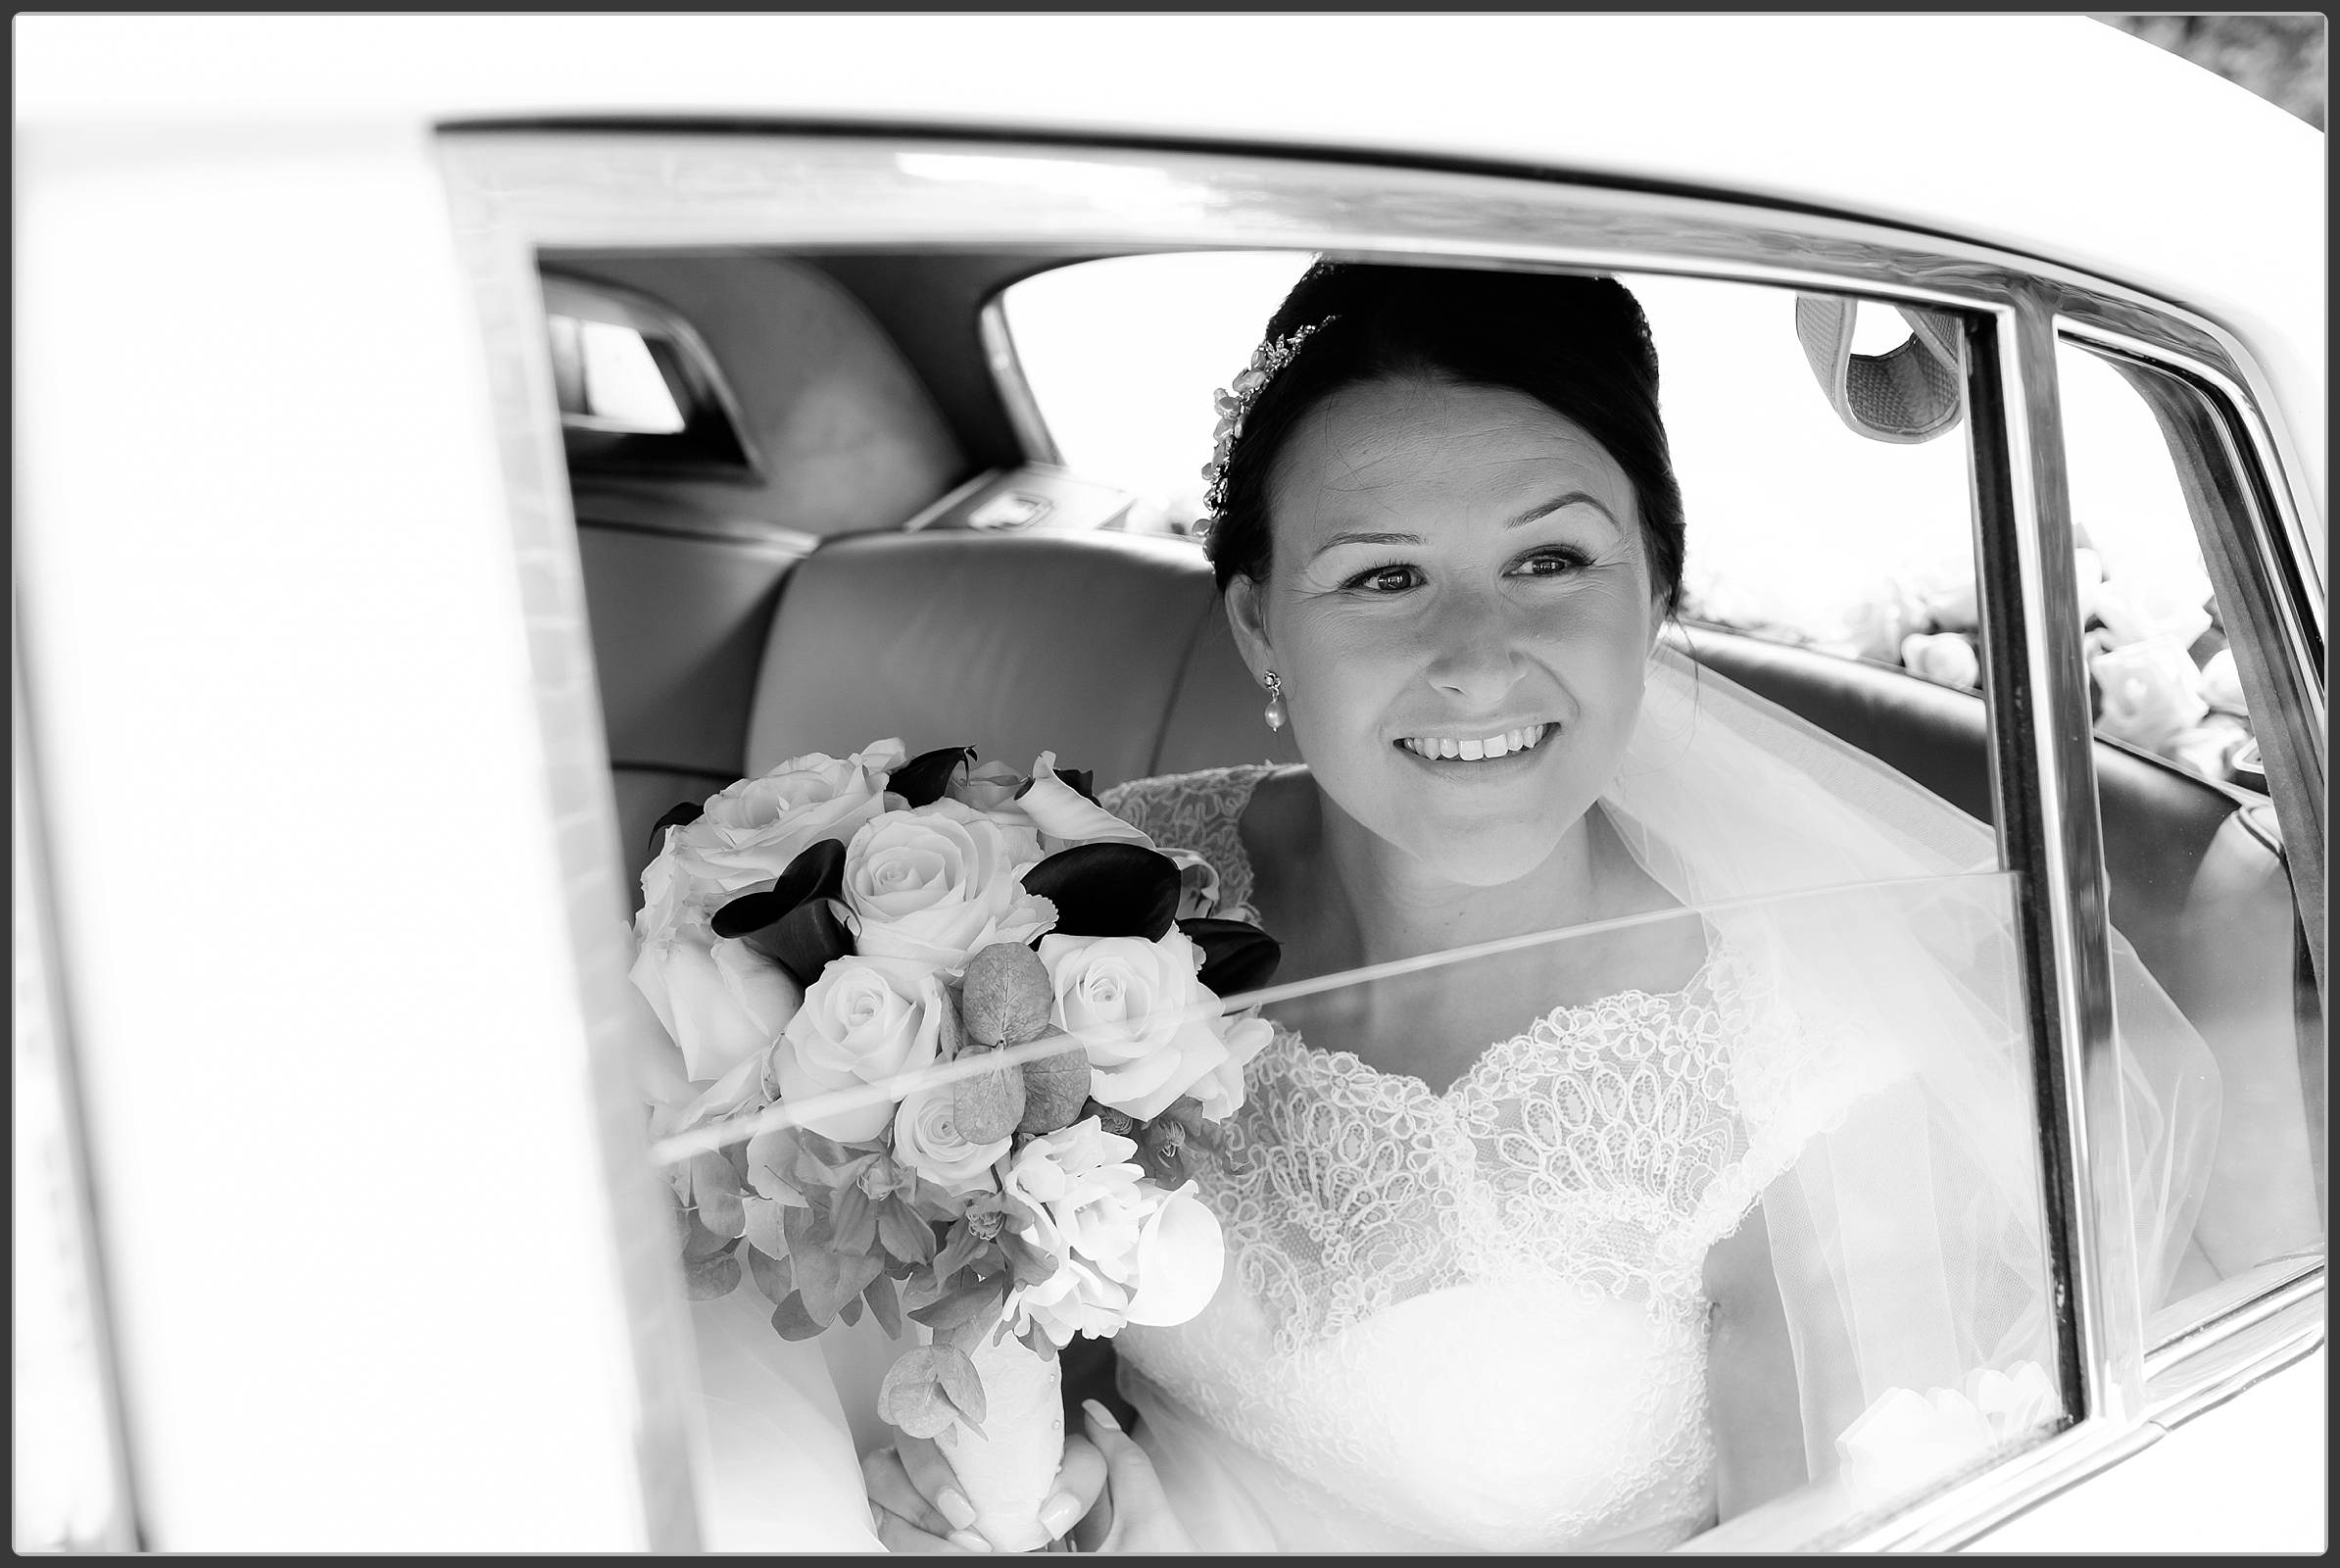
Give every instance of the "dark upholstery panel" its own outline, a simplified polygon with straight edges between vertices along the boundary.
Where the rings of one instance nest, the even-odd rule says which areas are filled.
[[[1100,788],[1151,772],[1161,731],[1198,627],[1218,610],[1210,576],[1189,542],[1114,533],[1005,535],[923,531],[832,539],[796,568],[783,595],[758,680],[746,759],[751,771],[763,771],[787,757],[816,750],[839,754],[895,734],[915,751],[958,744],[1023,768],[1044,749],[1056,751],[1060,764],[1092,769]]]
[[[726,784],[741,775],[749,709],[780,583],[803,554],[786,546],[606,528],[584,523],[577,530],[609,756],[612,762],[718,772]]]

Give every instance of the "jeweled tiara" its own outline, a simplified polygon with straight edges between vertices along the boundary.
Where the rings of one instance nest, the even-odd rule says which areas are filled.
[[[1204,528],[1215,521],[1224,505],[1226,464],[1249,409],[1272,378],[1292,362],[1301,344],[1318,330],[1340,318],[1336,315],[1261,344],[1252,355],[1247,366],[1228,387],[1219,389],[1214,400],[1220,416],[1214,433],[1214,457],[1200,471],[1206,480]]]

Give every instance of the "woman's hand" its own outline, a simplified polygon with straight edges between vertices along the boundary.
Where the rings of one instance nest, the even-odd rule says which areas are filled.
[[[935,1443],[903,1435],[892,1446],[874,1450],[861,1463],[874,1527],[882,1544],[896,1551],[991,1551],[991,1544],[974,1527],[976,1511],[959,1486],[947,1455]],[[1053,1489],[1039,1512],[1042,1524],[1056,1541],[1097,1506],[1107,1477],[1107,1460],[1088,1439],[1068,1436]]]
[[[1088,1415],[1090,1440],[1101,1454],[1106,1471],[1105,1494],[1072,1534],[1076,1550],[1114,1552],[1186,1552],[1196,1548],[1174,1515],[1148,1457],[1135,1442],[1125,1435],[1109,1411],[1098,1400],[1083,1400]]]

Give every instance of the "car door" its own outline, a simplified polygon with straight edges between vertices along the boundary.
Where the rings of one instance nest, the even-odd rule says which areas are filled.
[[[2085,671],[2057,383],[2059,335],[2098,342],[2108,333],[2159,371],[2224,397],[2218,429],[2253,434],[2241,344],[2108,281],[1993,253],[1986,245],[1812,220],[1759,206],[1384,167],[1088,146],[956,149],[947,137],[913,140],[581,135],[561,140],[567,162],[622,171],[623,202],[578,183],[538,189],[532,219],[498,218],[494,196],[532,147],[532,133],[480,129],[448,139],[449,170],[461,201],[505,259],[523,255],[530,222],[545,222],[572,244],[664,246],[709,221],[708,201],[724,202],[728,233],[771,232],[779,247],[870,246],[893,234],[982,249],[1048,236],[1068,249],[1263,244],[1584,267],[1631,263],[1748,284],[1881,298],[1954,320],[1964,342],[1979,655],[1988,732],[1985,813],[1998,824],[2002,862],[2023,888],[2041,1169],[2062,1305],[2059,1376],[2069,1415],[2055,1434],[1886,1516],[1816,1516],[1797,1498],[1734,1521],[1713,1543],[1953,1545],[2076,1482],[2154,1431],[2147,1413],[2182,1363],[2218,1387],[2208,1363],[2146,1338],[2154,1289],[2117,1237],[2131,1202],[2130,1175],[2100,1150],[2123,1114],[2113,1028],[2094,705]],[[2321,824],[2311,805],[2321,702],[2298,589],[2266,562],[2298,507],[2268,476],[2272,448],[2253,443],[2251,480],[2226,477],[2224,493],[2259,495],[2246,546],[2232,544],[2241,514],[2200,514],[2205,549],[2242,549],[2273,589],[2236,577],[2220,602],[2268,686],[2257,702],[2288,727],[2269,764],[2302,949],[2301,979],[2320,975],[2318,921],[2307,891],[2320,880]],[[2302,1316],[2321,1296],[2320,1245],[2241,1279],[2176,1326],[2178,1344],[2221,1323],[2279,1360],[2313,1346]],[[1132,213],[1120,192],[1165,186],[1194,196]],[[688,178],[693,157],[720,160],[726,178],[717,197]],[[516,366],[508,415],[542,417]],[[531,282],[508,261],[500,284],[517,309]],[[817,205],[803,198],[806,168],[819,169]]]

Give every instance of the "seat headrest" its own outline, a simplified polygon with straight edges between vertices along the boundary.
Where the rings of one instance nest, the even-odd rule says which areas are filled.
[[[1260,718],[1262,699],[1235,651],[1208,564],[1187,541],[1111,532],[1001,535],[938,530],[848,536],[828,541],[793,570],[783,591],[765,647],[748,732],[747,762],[752,775],[806,752],[843,753],[898,734],[913,752],[967,743],[981,756],[1026,768],[1043,749],[1055,751],[1060,765],[1093,769],[1097,788],[1156,773],[1261,760],[1296,760],[1288,735],[1271,735]]]

